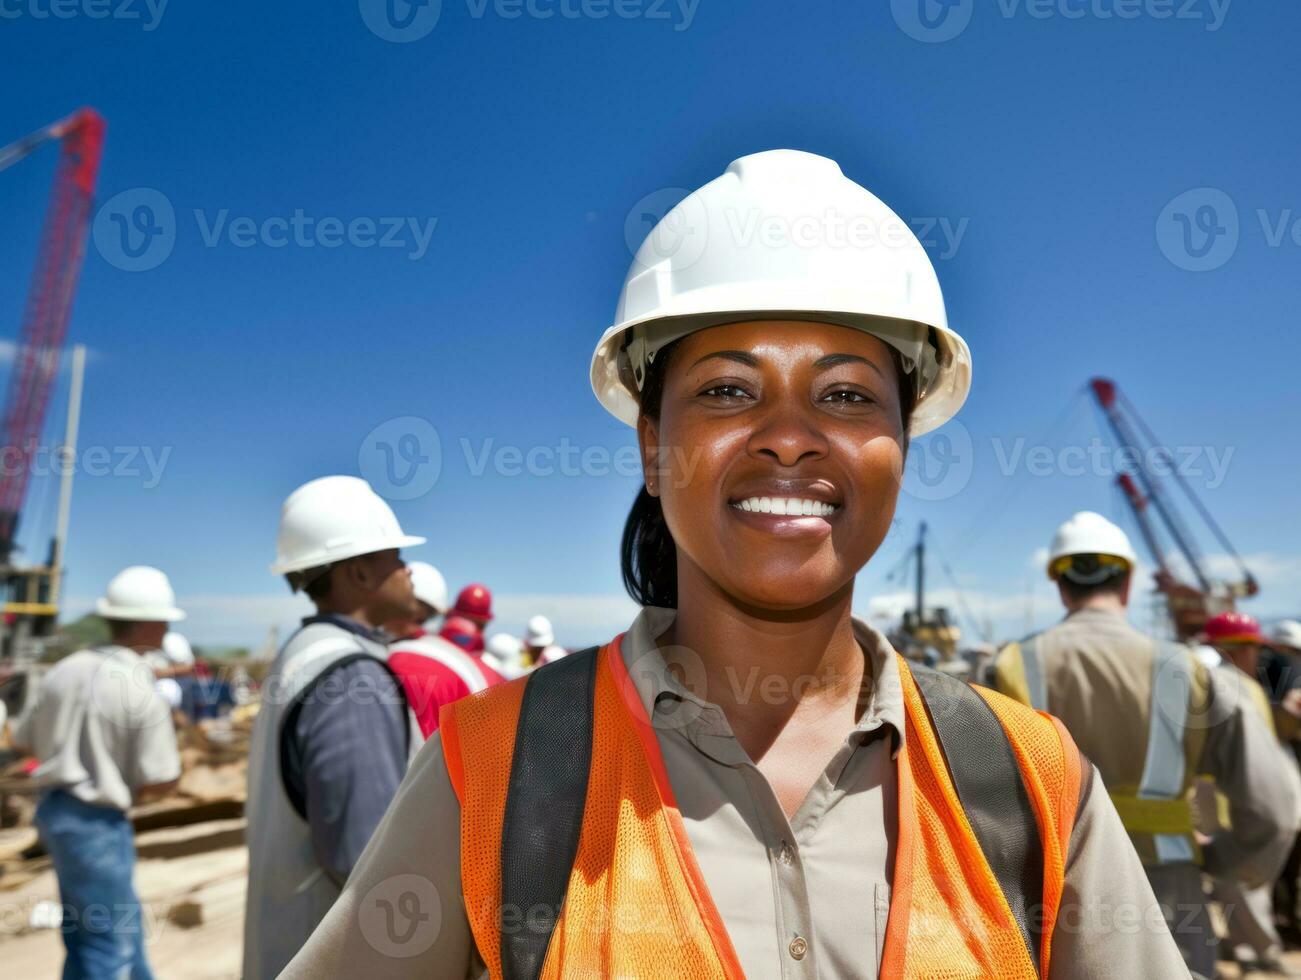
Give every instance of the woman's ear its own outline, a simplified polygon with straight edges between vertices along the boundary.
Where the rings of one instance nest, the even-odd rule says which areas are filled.
[[[656,498],[659,493],[659,483],[662,476],[661,456],[657,423],[645,414],[638,418],[637,431],[643,466],[644,482],[648,493]]]

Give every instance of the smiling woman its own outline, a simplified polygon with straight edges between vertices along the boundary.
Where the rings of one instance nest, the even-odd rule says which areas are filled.
[[[355,975],[529,978],[543,976],[1028,978],[1175,977],[1184,967],[1114,809],[1066,732],[1054,719],[899,659],[884,636],[852,617],[854,578],[875,554],[892,523],[909,437],[940,426],[961,407],[971,382],[967,344],[948,327],[938,281],[923,248],[899,217],[825,158],[788,150],[745,156],[668,213],[636,255],[615,318],[592,358],[592,385],[604,406],[637,430],[645,479],[628,519],[622,546],[623,580],[644,611],[620,638],[443,709],[439,734],[426,746],[339,901],[285,976]]]

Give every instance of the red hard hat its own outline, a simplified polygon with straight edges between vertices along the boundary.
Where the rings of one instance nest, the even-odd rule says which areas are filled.
[[[439,634],[440,637],[453,643],[467,652],[480,652],[484,650],[484,644],[482,633],[476,623],[461,616],[452,615],[447,618]]]
[[[1235,612],[1218,614],[1208,621],[1204,629],[1208,642],[1229,644],[1238,643],[1260,643],[1263,639],[1259,623],[1253,616]]]
[[[487,620],[492,618],[492,596],[490,590],[482,584],[470,584],[461,590],[451,611],[451,615],[456,615],[470,618]]]

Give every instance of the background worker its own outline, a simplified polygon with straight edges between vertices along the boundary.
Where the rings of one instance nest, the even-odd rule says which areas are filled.
[[[180,763],[170,711],[156,690],[154,675],[142,657],[160,648],[169,624],[184,618],[165,574],[155,568],[134,565],[120,572],[109,584],[95,611],[108,622],[110,643],[74,653],[58,662],[41,681],[33,703],[12,732],[13,740],[36,756],[40,763],[32,778],[45,788],[36,813],[36,825],[54,864],[64,909],[62,932],[67,954],[63,978],[126,978],[146,980],[152,976],[144,949],[146,924],[133,884],[135,852],[128,810],[132,805],[169,791],[180,777]]]
[[[472,652],[440,636],[428,634],[423,627],[439,610],[447,608],[446,587],[441,575],[427,563],[411,562],[410,567],[414,593],[413,609],[406,618],[392,621],[385,628],[386,634],[403,636],[389,645],[388,665],[402,681],[408,701],[426,738],[437,730],[439,712],[442,706],[501,682],[504,678],[477,652]],[[480,636],[471,623],[467,625],[469,639]]]
[[[483,633],[479,626],[468,618],[451,613],[445,620],[438,636],[442,639],[469,653],[480,654],[486,649]]]
[[[1246,887],[1234,880],[1216,877],[1213,894],[1223,907],[1227,926],[1227,941],[1233,958],[1245,969],[1264,970],[1288,976],[1301,976],[1282,961],[1283,944],[1273,920],[1273,881],[1254,887]],[[1205,628],[1205,638],[1221,655],[1223,662],[1219,669],[1225,672],[1271,733],[1275,732],[1275,720],[1269,696],[1258,679],[1261,675],[1261,645],[1264,638],[1255,617],[1240,613],[1222,613],[1210,619]],[[1275,778],[1292,783],[1296,792],[1301,795],[1301,777],[1290,749],[1280,743]],[[1293,836],[1301,819],[1299,813],[1294,817]]]
[[[544,615],[535,615],[529,619],[523,641],[523,661],[526,666],[541,666],[563,658],[568,652],[565,648],[556,644],[551,621]]]
[[[485,650],[482,655],[484,662],[505,679],[513,679],[526,673],[528,668],[523,664],[523,647],[521,639],[505,632],[497,632],[488,637],[485,644]]]
[[[448,589],[444,577],[433,565],[422,561],[411,561],[406,564],[411,578],[414,601],[413,607],[407,615],[384,624],[384,631],[394,640],[413,639],[426,636],[437,618],[446,614],[449,607]]]
[[[470,644],[476,652],[484,649],[484,631],[493,618],[492,593],[486,586],[478,583],[473,583],[466,586],[459,592],[453,607],[448,614],[449,621],[453,616],[473,625],[473,633],[478,636]],[[457,632],[465,633],[463,625],[457,624]]]
[[[1189,968],[1202,977],[1215,974],[1216,940],[1202,888],[1201,871],[1258,886],[1274,880],[1291,844],[1301,800],[1292,782],[1278,779],[1279,755],[1272,733],[1219,669],[1208,669],[1185,646],[1155,641],[1128,625],[1126,613],[1136,556],[1125,532],[1098,514],[1082,511],[1063,524],[1054,536],[1047,567],[1068,614],[1060,624],[1005,648],[995,662],[995,685],[1003,693],[1058,717],[1097,767],[1137,851]],[[1199,848],[1187,795],[1197,775],[1211,775],[1229,803],[1232,825]]]
[[[159,694],[173,711],[182,711],[182,719],[191,722],[194,717],[182,710],[186,702],[186,690],[193,687],[196,668],[196,661],[191,645],[184,635],[174,630],[169,630],[164,637],[160,649],[147,653],[144,658],[154,673]],[[192,690],[189,700],[193,705],[194,698]]]
[[[387,664],[387,650],[381,624],[412,614],[412,582],[398,550],[425,542],[402,531],[390,507],[361,479],[332,475],[312,481],[292,492],[282,508],[273,573],[284,575],[293,591],[304,591],[317,608],[281,649],[262,688],[263,698],[251,742],[247,805],[250,870],[245,921],[244,978],[254,980],[277,976],[331,906],[393,796],[422,738],[400,683]]]

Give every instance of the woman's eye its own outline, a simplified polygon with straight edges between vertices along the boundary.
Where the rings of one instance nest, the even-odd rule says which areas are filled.
[[[711,387],[701,392],[702,397],[722,399],[750,398],[749,392],[737,384],[720,384]]]
[[[829,392],[823,397],[823,401],[844,404],[865,404],[870,403],[872,399],[860,392],[847,389],[842,389]]]

